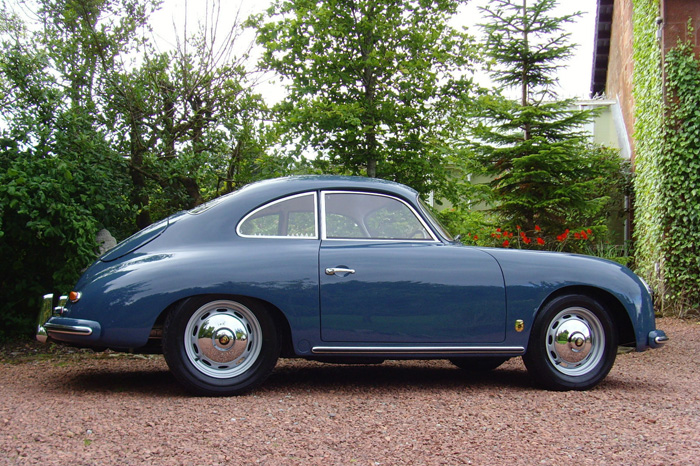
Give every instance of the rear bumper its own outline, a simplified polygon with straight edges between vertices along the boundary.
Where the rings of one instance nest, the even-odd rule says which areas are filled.
[[[101,331],[101,327],[98,322],[81,319],[75,319],[64,317],[63,316],[67,299],[64,295],[59,298],[58,306],[54,306],[54,299],[53,294],[47,294],[43,296],[43,300],[37,323],[36,339],[45,344],[49,339],[71,343],[79,345],[82,344],[88,346],[99,338]]]

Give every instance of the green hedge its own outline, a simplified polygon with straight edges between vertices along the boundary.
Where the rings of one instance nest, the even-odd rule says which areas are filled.
[[[665,61],[667,104],[664,126],[664,143],[658,159],[658,164],[661,175],[661,203],[663,219],[662,227],[664,236],[661,241],[664,279],[663,305],[675,314],[682,315],[688,312],[696,313],[700,307],[700,63],[695,57],[692,43],[680,43],[666,54]]]
[[[666,100],[664,100],[661,48],[658,40],[656,19],[659,15],[659,0],[636,0],[634,4],[634,63],[633,92],[635,103],[635,229],[635,256],[638,273],[650,283],[657,293],[657,308],[664,313],[680,315],[698,311],[700,299],[700,266],[698,248],[700,241],[700,105],[700,67],[693,54],[691,44],[681,44],[666,55]]]

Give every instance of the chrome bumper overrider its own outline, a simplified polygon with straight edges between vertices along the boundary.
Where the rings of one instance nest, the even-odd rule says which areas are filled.
[[[53,294],[45,294],[43,298],[42,306],[39,315],[37,324],[36,339],[45,344],[50,336],[54,336],[61,340],[71,340],[70,336],[75,336],[88,337],[94,334],[99,335],[100,326],[97,322],[61,317],[65,310],[64,306],[67,300],[67,296],[60,296],[58,306],[53,307]]]
[[[661,346],[666,343],[669,339],[663,330],[654,330],[649,333],[648,338],[648,343],[649,347],[653,348],[657,348]]]

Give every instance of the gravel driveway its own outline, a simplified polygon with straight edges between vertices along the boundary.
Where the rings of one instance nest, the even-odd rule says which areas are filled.
[[[197,398],[188,396],[175,382],[162,358],[80,352],[43,356],[33,350],[5,351],[0,368],[0,464],[83,465],[329,465],[605,465],[699,465],[700,457],[700,323],[667,318],[658,320],[656,325],[668,333],[672,341],[660,350],[620,355],[608,378],[598,388],[585,392],[548,392],[532,388],[519,357],[491,373],[477,378],[469,377],[446,361],[387,362],[377,366],[339,366],[283,359],[263,387],[248,396],[229,398]]]

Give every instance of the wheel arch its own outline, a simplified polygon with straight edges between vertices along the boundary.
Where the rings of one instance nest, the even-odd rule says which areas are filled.
[[[570,286],[559,289],[548,296],[542,303],[537,312],[539,312],[546,307],[549,302],[562,296],[577,294],[587,296],[599,302],[610,315],[614,323],[617,330],[619,346],[636,347],[636,340],[634,327],[627,311],[621,301],[614,295],[608,291],[597,287],[580,285],[582,286]]]
[[[190,296],[177,300],[166,307],[158,316],[153,325],[151,332],[151,339],[162,339],[163,327],[168,315],[189,299],[204,297],[208,297],[212,299],[225,299],[240,302],[243,304],[262,306],[269,312],[272,317],[280,339],[281,353],[280,357],[293,357],[294,353],[291,334],[291,327],[285,315],[278,307],[267,301],[250,296],[233,294],[214,294],[204,293]]]

